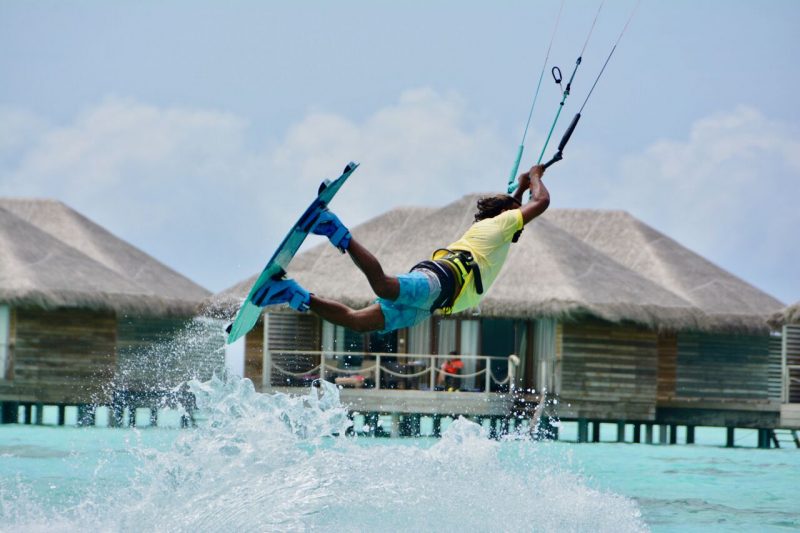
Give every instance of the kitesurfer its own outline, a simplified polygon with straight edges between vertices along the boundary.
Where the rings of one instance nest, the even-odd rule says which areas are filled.
[[[301,311],[309,310],[327,321],[359,332],[378,331],[386,332],[412,326],[428,318],[437,310],[447,313],[457,312],[477,306],[499,273],[506,259],[511,243],[516,241],[524,225],[543,213],[550,203],[549,193],[541,179],[546,168],[542,165],[536,165],[518,177],[518,185],[513,195],[501,194],[478,199],[474,223],[462,237],[447,247],[435,251],[430,260],[420,262],[407,273],[394,276],[385,274],[377,258],[352,236],[336,215],[327,210],[322,213],[312,230],[314,234],[326,236],[334,246],[348,253],[355,264],[365,275],[378,298],[376,302],[362,309],[353,309],[341,303],[310,293],[291,278],[279,280],[271,292],[271,297],[260,305],[287,303]],[[529,189],[531,193],[531,199],[523,205],[523,193]]]

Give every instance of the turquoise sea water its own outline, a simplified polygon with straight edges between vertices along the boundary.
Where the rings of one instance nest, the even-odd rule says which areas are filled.
[[[0,531],[551,531],[787,531],[800,529],[800,505],[796,496],[800,478],[800,450],[727,449],[716,446],[545,443],[519,439],[493,441],[486,437],[486,430],[464,419],[450,424],[441,439],[381,439],[329,436],[343,431],[348,421],[332,386],[320,399],[314,390],[306,397],[256,394],[247,380],[193,384],[208,421],[193,430],[163,429],[58,428],[14,425],[0,426]]]

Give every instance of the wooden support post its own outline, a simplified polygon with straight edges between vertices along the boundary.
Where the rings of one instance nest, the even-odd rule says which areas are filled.
[[[44,405],[41,403],[37,403],[35,406],[36,425],[43,425],[44,421]]]
[[[780,448],[780,442],[777,437],[776,432],[774,429],[768,429],[768,435],[769,441],[770,439],[772,443],[775,448]]]
[[[66,406],[60,403],[57,407],[57,425],[62,427],[65,423],[65,412]]]
[[[617,423],[617,442],[620,443],[624,443],[625,441],[625,430],[626,426],[625,422],[621,421]]]
[[[586,418],[578,419],[578,443],[583,443],[588,442],[588,422]]]
[[[735,440],[734,439],[734,434],[735,428],[733,427],[727,427],[726,436],[726,447],[734,447]]]
[[[441,415],[439,414],[434,414],[433,417],[433,436],[439,438],[437,437],[441,437]]]
[[[3,424],[17,424],[19,421],[19,402],[2,402],[2,409],[0,415]]]
[[[109,425],[112,427],[122,427],[123,423],[123,406],[120,402],[116,401],[110,406],[110,414]]]
[[[637,444],[641,442],[641,425],[640,423],[636,423],[634,424],[633,433],[633,442]]]
[[[497,420],[496,417],[488,417],[489,423],[489,437],[492,439],[497,439],[498,437],[498,433],[496,424]]]
[[[668,439],[667,430],[668,432],[668,426],[665,424],[659,424],[659,444],[666,444]]]
[[[32,404],[26,403],[25,405],[24,403],[24,408],[25,424],[28,425],[32,424]]]
[[[391,424],[390,437],[396,438],[400,436],[400,418],[398,413],[391,413]]]
[[[96,406],[92,405],[82,404],[78,406],[78,416],[77,422],[78,426],[90,426],[95,424],[96,412]]]
[[[686,444],[694,444],[695,442],[695,426],[686,426]]]
[[[508,435],[510,432],[510,420],[508,417],[504,417],[500,419],[500,435]]]
[[[158,406],[154,406],[150,408],[150,426],[153,427],[157,427],[158,421]]]
[[[128,426],[132,428],[137,426],[136,425],[136,409],[137,409],[135,405],[129,405],[128,410]]]
[[[645,425],[645,443],[648,444],[653,444],[653,424],[649,423]]]
[[[770,437],[769,432],[770,430],[762,428],[758,428],[758,448],[765,449],[770,449]]]
[[[600,433],[601,425],[600,421],[596,420],[592,422],[592,442],[600,442]]]
[[[673,424],[672,423],[669,427],[669,444],[673,445],[678,443],[677,442],[677,425]]]

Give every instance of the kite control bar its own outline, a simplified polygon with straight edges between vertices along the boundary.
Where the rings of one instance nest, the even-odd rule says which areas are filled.
[[[581,113],[577,113],[574,117],[561,139],[559,143],[557,152],[550,160],[542,165],[546,169],[553,164],[563,159],[563,151],[576,127],[581,117]]]

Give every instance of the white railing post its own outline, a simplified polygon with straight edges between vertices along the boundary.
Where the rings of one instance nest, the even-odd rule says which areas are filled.
[[[509,388],[509,392],[513,393],[516,387],[516,374],[517,368],[520,363],[519,357],[515,354],[511,354],[508,359],[508,368]]]
[[[263,339],[262,362],[262,391],[270,391],[272,387],[272,354],[269,343],[269,313],[263,313]],[[246,355],[246,339],[244,351]]]
[[[435,380],[436,364],[436,360],[435,356],[431,355],[429,357],[430,370],[431,368],[430,377],[430,391],[435,391]]]
[[[380,379],[381,361],[381,357],[380,355],[376,355],[375,370],[375,390],[380,390]]]
[[[320,379],[324,381],[326,374],[326,355],[327,355],[323,350],[320,354]]]
[[[488,357],[484,357],[485,365],[485,393],[490,393],[491,381],[491,361]]]

